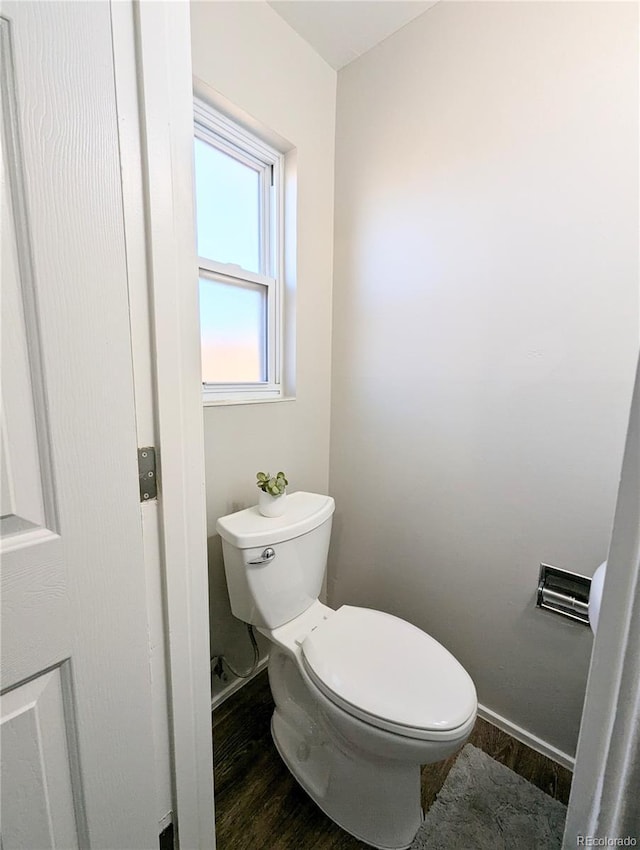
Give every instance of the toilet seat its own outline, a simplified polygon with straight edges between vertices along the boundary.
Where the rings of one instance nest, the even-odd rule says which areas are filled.
[[[475,719],[477,700],[474,683],[459,662],[439,643],[420,629],[390,614],[365,608],[343,606],[312,629],[301,643],[301,658],[310,680],[327,698],[350,714],[371,725],[406,737],[425,740],[449,740],[458,737]]]

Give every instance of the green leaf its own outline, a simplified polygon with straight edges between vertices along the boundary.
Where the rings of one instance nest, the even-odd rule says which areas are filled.
[[[260,472],[256,474],[258,488],[264,492],[276,497],[283,495],[288,484],[288,482],[283,471],[279,471],[275,477],[271,476],[270,473]]]

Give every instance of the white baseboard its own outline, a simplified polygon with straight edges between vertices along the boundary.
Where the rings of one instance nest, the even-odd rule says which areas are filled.
[[[228,698],[245,684],[249,682],[263,670],[264,670],[268,663],[268,656],[261,659],[258,664],[256,670],[252,676],[246,679],[236,678],[227,685],[222,691],[212,698],[211,706],[212,711],[219,706]]]
[[[487,721],[537,752],[544,755],[573,772],[575,762],[575,758],[567,754],[520,727],[483,705],[478,704],[478,716]]]
[[[172,823],[173,819],[173,812],[169,811],[166,815],[163,816],[159,822],[159,833],[161,833]]]

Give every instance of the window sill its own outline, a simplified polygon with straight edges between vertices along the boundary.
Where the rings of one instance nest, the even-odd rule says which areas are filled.
[[[203,407],[235,406],[240,405],[267,404],[277,404],[285,402],[292,402],[296,401],[296,396],[283,396],[275,398],[245,398],[207,399],[203,399]]]

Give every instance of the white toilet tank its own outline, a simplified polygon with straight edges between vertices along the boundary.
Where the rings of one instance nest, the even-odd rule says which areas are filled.
[[[256,506],[219,518],[215,527],[222,539],[224,563],[232,611],[237,618],[261,628],[273,629],[295,618],[318,599],[326,567],[334,508],[334,499],[328,496],[297,491],[286,496],[286,511],[281,517],[271,518],[262,516]]]

